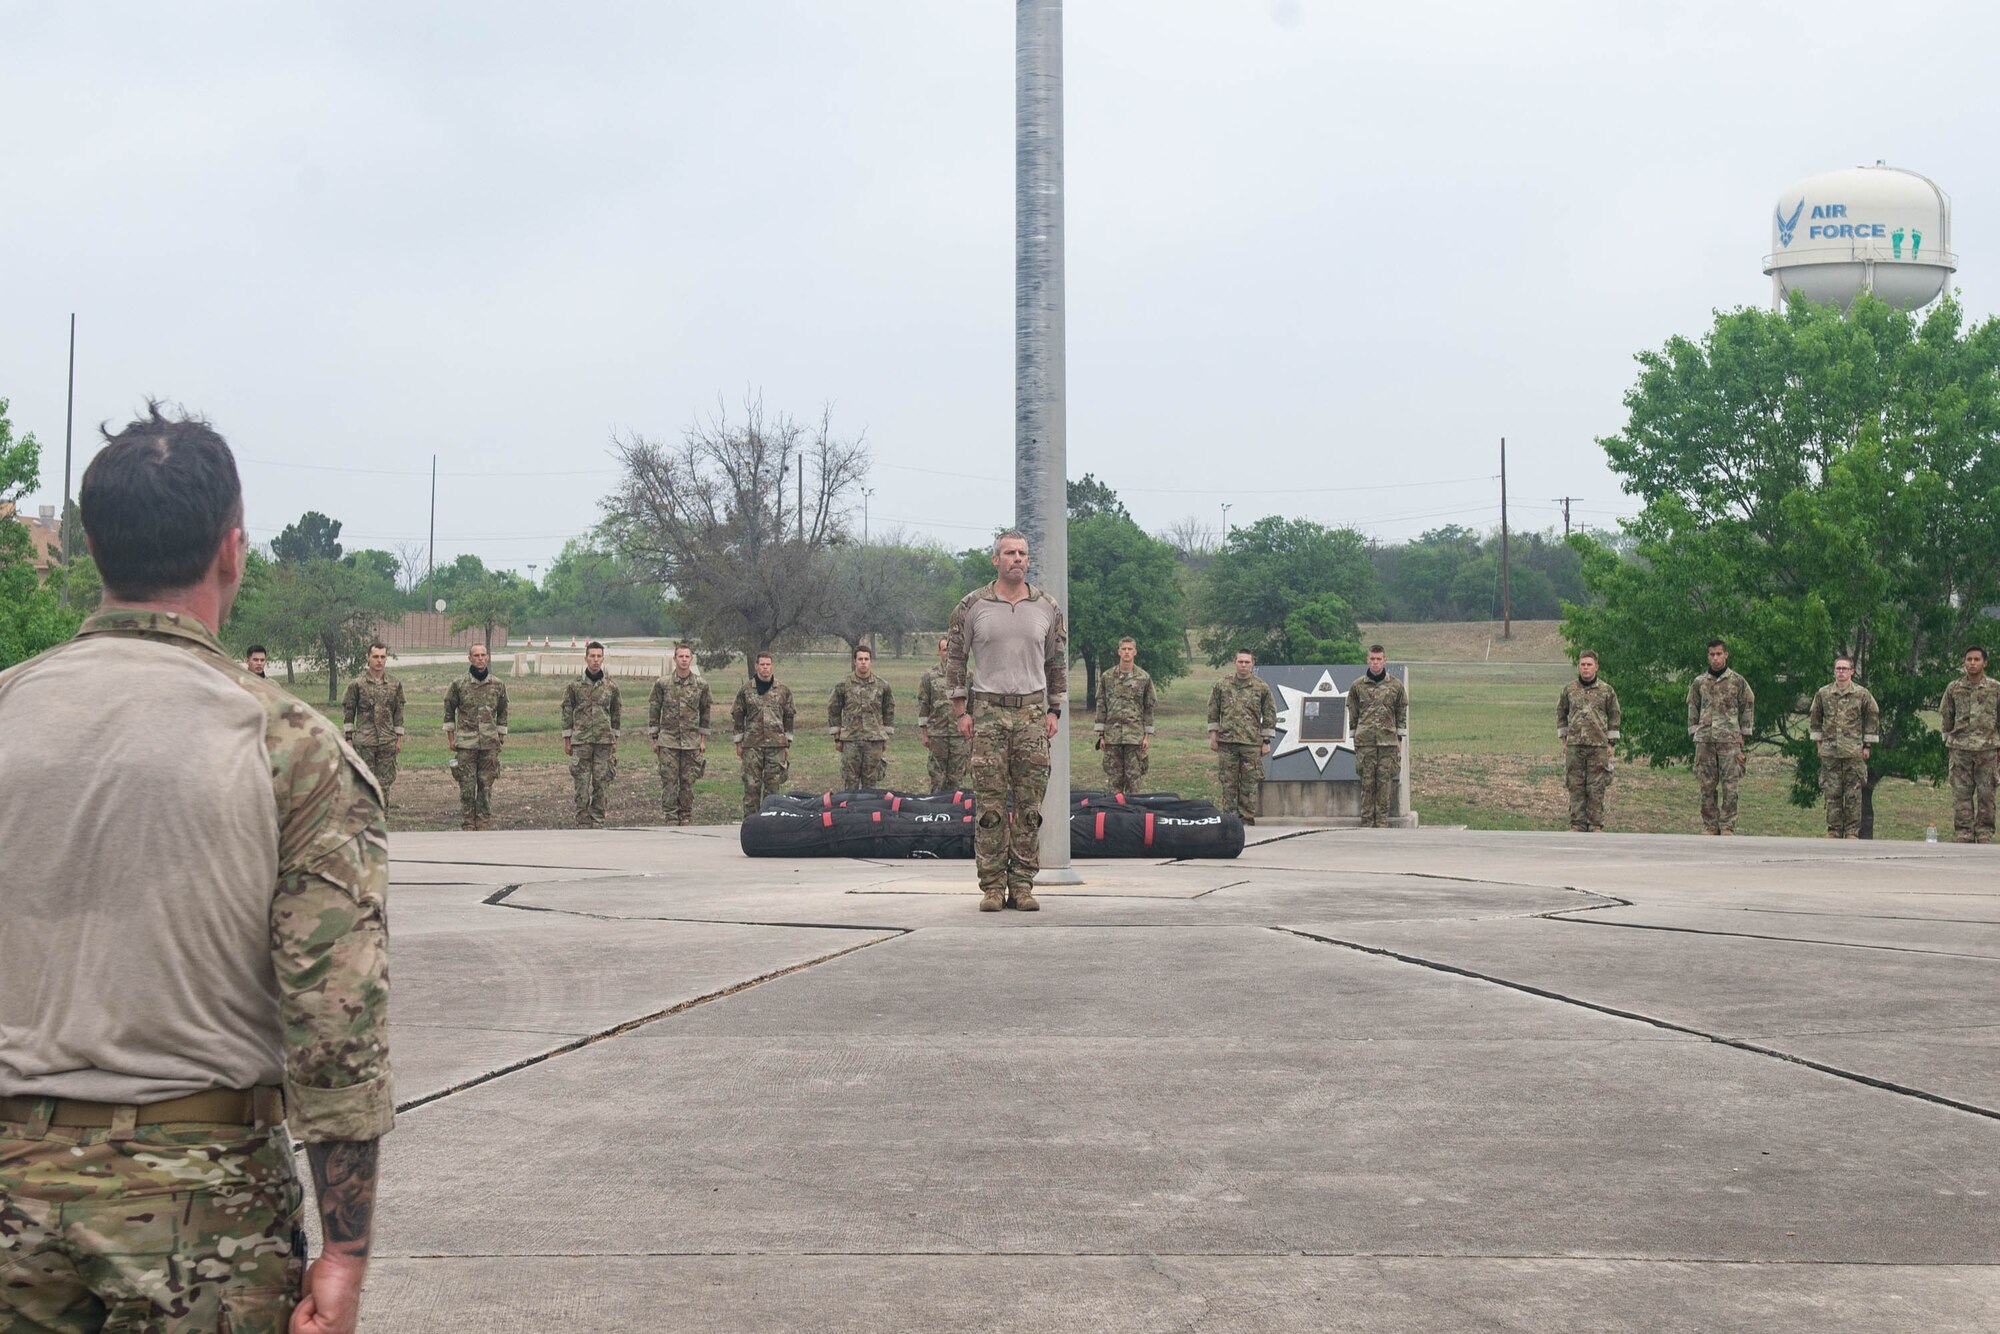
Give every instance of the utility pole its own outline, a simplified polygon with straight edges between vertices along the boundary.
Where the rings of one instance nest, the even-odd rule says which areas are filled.
[[[1223,540],[1226,542],[1229,530],[1228,519],[1228,514],[1233,505],[1225,502],[1220,504],[1222,516]]]
[[[1066,360],[1063,187],[1062,0],[1016,0],[1016,509],[1018,526],[1027,538],[1035,575],[1043,589],[1067,611],[1067,519],[1065,390]],[[1050,746],[1049,781],[1042,807],[1040,880],[1053,884],[1080,884],[1069,855],[1070,733],[1074,709],[1066,709]]]
[[[1571,514],[1570,509],[1573,497],[1565,496],[1556,501],[1562,508],[1565,540],[1571,535]]]
[[[72,525],[70,521],[74,395],[75,314],[71,313],[68,370],[68,394],[66,411],[63,504],[59,519],[59,530],[61,561],[64,567],[64,575],[58,603],[65,608],[68,604],[73,546]]]
[[[429,529],[429,545],[428,566],[426,578],[426,603],[428,609],[435,610],[435,604],[433,600],[435,565],[435,520],[437,477],[437,457],[434,452],[432,461]]]
[[[1507,508],[1506,463],[1506,450],[1504,436],[1500,441],[1500,484],[1501,506],[1503,639],[1511,639],[1511,601],[1509,535]]]

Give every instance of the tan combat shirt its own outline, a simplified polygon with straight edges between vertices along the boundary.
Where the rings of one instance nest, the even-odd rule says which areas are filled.
[[[374,778],[321,715],[224,655],[209,630],[190,616],[105,606],[70,641],[0,675],[0,964],[0,1094],[146,1104],[200,1091],[284,1084],[292,1133],[308,1142],[376,1139],[394,1124],[387,1027],[386,840],[382,796]],[[116,691],[79,690],[78,682],[111,682]]]
[[[1046,691],[1045,704],[1053,712],[1066,706],[1068,657],[1063,612],[1045,592],[1029,583],[1025,600],[1010,604],[999,597],[994,582],[968,593],[951,613],[947,637],[947,677],[949,698],[964,699],[970,691],[1015,695]]]

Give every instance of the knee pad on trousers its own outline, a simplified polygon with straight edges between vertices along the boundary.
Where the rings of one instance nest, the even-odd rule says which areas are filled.
[[[982,813],[979,817],[979,825],[983,828],[995,828],[1001,823],[1001,818],[997,813],[989,811]]]
[[[1044,819],[1040,810],[1032,810],[1023,813],[1022,820],[1024,826],[1030,829],[1038,828]]]

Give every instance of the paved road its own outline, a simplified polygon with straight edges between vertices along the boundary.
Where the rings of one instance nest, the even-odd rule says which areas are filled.
[[[1236,863],[1085,863],[1085,886],[1046,892],[1042,914],[976,914],[964,864],[748,861],[730,829],[395,835],[395,1035],[401,1122],[389,1143],[366,1330],[635,1330],[2000,1330],[2000,890],[1991,849],[1651,836],[1263,830]]]

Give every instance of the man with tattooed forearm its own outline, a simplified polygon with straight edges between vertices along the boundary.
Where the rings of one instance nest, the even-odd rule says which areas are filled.
[[[81,481],[81,521],[104,581],[103,603],[74,639],[0,675],[0,986],[0,1329],[351,1334],[369,1251],[379,1139],[394,1124],[387,1035],[386,845],[382,795],[370,772],[322,717],[225,653],[216,639],[242,578],[248,550],[240,485],[230,448],[208,423],[151,406],[98,453]],[[306,1269],[302,1200],[287,1128],[306,1145],[325,1238],[322,1256]]]

